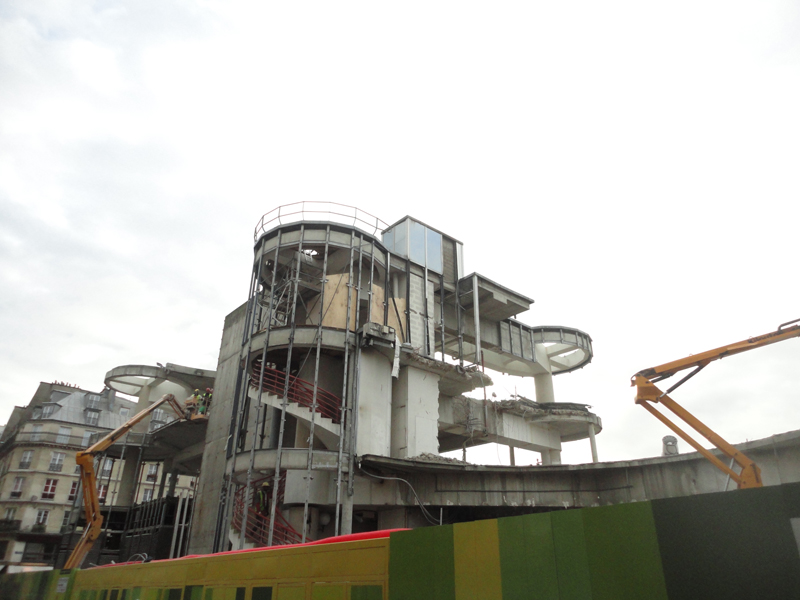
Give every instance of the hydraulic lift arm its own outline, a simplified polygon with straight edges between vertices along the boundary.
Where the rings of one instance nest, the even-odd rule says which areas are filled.
[[[179,403],[172,394],[168,394],[134,416],[121,426],[88,448],[77,453],[76,462],[80,469],[80,475],[83,495],[86,524],[85,530],[78,543],[64,565],[64,569],[79,568],[101,531],[103,520],[96,488],[96,476],[94,468],[94,459],[96,455],[105,451],[117,440],[130,431],[134,426],[159,407],[166,403],[170,405],[177,414],[180,420],[184,418],[184,413]]]
[[[632,377],[631,385],[637,387],[635,402],[641,405],[736,482],[739,488],[762,487],[760,470],[753,460],[749,458],[726,441],[682,407],[668,395],[711,362],[729,356],[800,336],[800,325],[788,326],[800,322],[799,319],[780,325],[776,331],[728,345],[696,355],[640,371]],[[740,466],[741,472],[737,473],[708,450],[652,405],[659,402],[708,440],[726,456],[730,458]],[[653,384],[679,372],[691,368],[695,369],[665,392],[661,390]]]

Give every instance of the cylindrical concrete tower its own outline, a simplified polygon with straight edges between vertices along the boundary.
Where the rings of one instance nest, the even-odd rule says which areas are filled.
[[[591,338],[578,330],[561,327],[529,327],[511,318],[527,310],[533,301],[478,274],[464,275],[461,242],[408,216],[391,226],[360,210],[336,204],[305,202],[281,207],[263,216],[255,231],[254,258],[247,302],[226,318],[212,411],[206,436],[198,514],[203,521],[192,535],[198,549],[289,543],[386,526],[406,518],[406,499],[363,464],[363,460],[391,461],[436,456],[439,452],[492,442],[541,452],[548,462],[556,463],[563,441],[582,439],[601,428],[600,420],[579,404],[553,411],[551,375],[580,368],[591,360]],[[492,383],[481,367],[536,378],[536,389],[550,390],[540,405],[519,399],[489,407],[461,394]],[[212,545],[206,526],[216,516]]]

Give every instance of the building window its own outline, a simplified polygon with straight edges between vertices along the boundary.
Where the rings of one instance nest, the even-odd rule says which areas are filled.
[[[68,444],[70,440],[71,434],[71,428],[67,427],[60,427],[56,441],[57,444]]]
[[[113,469],[113,459],[109,458],[106,458],[103,464],[103,468],[100,477],[110,477]]]
[[[87,394],[86,397],[86,407],[90,409],[94,409],[99,410],[101,409],[101,398],[95,395]]]
[[[65,455],[65,453],[61,452],[53,452],[51,456],[51,460],[49,466],[49,471],[54,472],[60,472],[62,471]]]
[[[53,500],[55,496],[55,493],[58,480],[56,479],[47,479],[42,492],[42,500]]]
[[[429,228],[422,224],[410,219],[407,219],[383,234],[383,243],[386,248],[399,256],[406,257],[419,264],[441,274],[443,265],[442,250],[442,234]]]
[[[25,479],[24,477],[16,477],[10,495],[11,498],[20,498],[22,494],[22,491]]]
[[[108,490],[108,485],[104,484],[101,484],[98,489],[98,499],[101,504],[105,504],[107,496]]]
[[[164,410],[160,409],[153,410],[149,427],[149,431],[152,431],[164,425],[167,421],[167,414]]]
[[[32,415],[32,419],[35,420],[41,419],[42,415],[42,411],[41,407],[34,407]]]
[[[22,455],[18,467],[20,469],[29,469],[31,465],[33,456],[33,450],[25,450]]]
[[[157,479],[158,471],[159,467],[158,464],[152,464],[148,466],[148,471],[145,479],[149,482],[155,482]]]
[[[84,448],[88,448],[90,444],[91,437],[94,432],[91,430],[85,430],[83,434],[83,437],[81,442],[81,446]]]
[[[79,480],[74,480],[72,482],[68,498],[68,501],[74,501],[77,495],[80,483]]]
[[[152,500],[153,498],[153,490],[152,488],[148,488],[144,490],[143,495],[143,502],[148,502]]]
[[[64,528],[68,526],[70,518],[71,512],[70,510],[65,510],[64,513],[62,520],[61,527]]]
[[[81,472],[81,468],[80,465],[76,464],[74,472],[74,474],[78,474],[78,476]]]
[[[54,413],[56,406],[57,405],[51,404],[45,404],[42,408],[42,418],[48,418]]]
[[[41,440],[42,434],[42,424],[34,424],[33,427],[30,439],[33,443]]]
[[[125,407],[121,407],[119,413],[122,418],[126,420],[128,419],[130,413],[130,409]]]
[[[51,511],[44,509],[38,510],[36,519],[35,523],[38,525],[46,525],[48,521],[49,513]]]
[[[87,409],[85,413],[85,421],[87,425],[94,426],[98,426],[100,412],[95,410]]]
[[[4,516],[5,521],[6,520],[14,520],[15,518],[17,509],[15,507],[13,508],[6,508]]]

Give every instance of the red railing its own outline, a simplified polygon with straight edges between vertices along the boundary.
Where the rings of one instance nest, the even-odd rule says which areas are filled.
[[[314,384],[292,375],[289,375],[288,402],[294,402],[309,409],[313,407],[314,391]],[[316,402],[316,412],[338,424],[341,420],[341,399],[318,386]],[[286,374],[279,370],[265,367],[261,386],[262,390],[283,398],[286,387]],[[250,376],[250,386],[255,389],[259,388],[257,380],[261,370],[261,359],[257,358],[253,363],[253,372]]]
[[[268,544],[270,519],[268,514],[263,514],[256,498],[256,493],[264,481],[274,481],[273,476],[255,481],[248,491],[244,486],[238,490],[234,497],[234,507],[232,523],[233,528],[241,534],[246,491],[249,499],[248,505],[246,530],[244,534],[246,539],[258,545],[264,546]],[[275,513],[276,517],[272,545],[280,545],[297,544],[302,542],[302,537],[283,516],[277,506]],[[278,506],[282,503],[284,495],[286,475],[284,471],[278,481]],[[269,492],[271,500],[272,487],[270,485]],[[306,541],[311,541],[309,537]]]

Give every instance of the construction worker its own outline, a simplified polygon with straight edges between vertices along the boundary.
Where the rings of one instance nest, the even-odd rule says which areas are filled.
[[[269,487],[270,487],[269,481],[263,481],[257,493],[257,511],[263,515],[268,515],[269,511],[270,491]]]
[[[203,395],[205,407],[205,411],[207,414],[210,410],[210,406],[213,394],[213,388],[206,388],[204,395]]]
[[[186,419],[191,420],[197,410],[198,406],[198,402],[199,390],[195,390],[195,393],[187,398],[184,403],[186,411]]]

